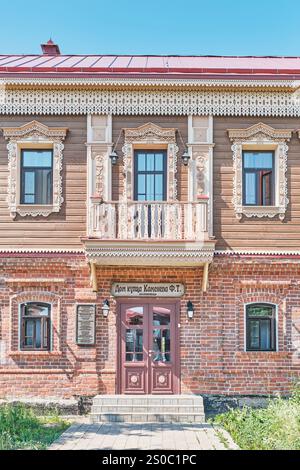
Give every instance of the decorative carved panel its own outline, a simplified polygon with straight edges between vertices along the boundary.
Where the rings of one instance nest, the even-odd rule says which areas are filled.
[[[33,121],[19,127],[8,127],[2,128],[4,137],[8,140],[7,148],[8,152],[8,169],[9,173],[8,180],[8,193],[7,200],[10,212],[13,219],[18,213],[22,216],[30,215],[34,217],[39,215],[46,216],[53,212],[59,212],[63,202],[62,191],[62,177],[61,173],[62,169],[63,153],[64,146],[63,141],[66,138],[67,128],[49,127],[36,121]],[[20,176],[20,150],[25,144],[28,149],[28,144],[32,145],[32,148],[39,148],[39,146],[49,145],[53,150],[53,203],[50,205],[31,205],[20,204],[20,190],[19,186]]]
[[[287,180],[286,176],[287,166],[288,147],[287,143],[290,139],[292,134],[292,130],[286,129],[275,129],[263,123],[258,123],[246,129],[229,129],[228,134],[232,144],[234,177],[233,180],[233,198],[232,200],[237,219],[241,219],[244,214],[247,217],[267,217],[271,218],[278,215],[280,220],[284,220],[287,206],[289,201],[287,195]],[[247,206],[243,205],[243,171],[242,154],[245,147],[248,149],[263,150],[267,146],[275,150],[275,175],[276,179],[275,188],[275,205],[271,206]]]
[[[148,123],[136,128],[128,128],[124,129],[125,138],[124,142],[123,151],[124,180],[123,199],[125,201],[133,199],[133,161],[134,145],[143,145],[147,146],[152,145],[165,145],[167,149],[168,167],[168,188],[167,192],[169,201],[177,200],[177,180],[176,176],[177,170],[177,159],[178,147],[176,143],[176,129],[172,128],[163,128],[152,123]]]

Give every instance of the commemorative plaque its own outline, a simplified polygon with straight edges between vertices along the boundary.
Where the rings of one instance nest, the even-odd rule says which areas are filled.
[[[83,346],[91,346],[95,344],[95,323],[96,305],[88,304],[78,304],[76,310],[76,341],[78,345]]]

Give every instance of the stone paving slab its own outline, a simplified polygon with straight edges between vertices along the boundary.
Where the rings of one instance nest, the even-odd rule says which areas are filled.
[[[219,428],[215,428],[209,424],[156,423],[135,424],[133,423],[104,423],[94,424],[78,422],[71,425],[49,448],[49,450],[119,450],[130,449],[153,450],[215,450],[238,449],[229,434]]]

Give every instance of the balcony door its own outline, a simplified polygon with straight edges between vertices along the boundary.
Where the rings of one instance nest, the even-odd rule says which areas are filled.
[[[136,150],[134,154],[134,201],[163,201],[167,199],[167,152],[163,150]]]
[[[120,316],[119,331],[119,355],[118,392],[126,394],[168,394],[179,393],[179,343],[177,332],[178,318],[177,303],[145,300],[121,304],[119,311]]]

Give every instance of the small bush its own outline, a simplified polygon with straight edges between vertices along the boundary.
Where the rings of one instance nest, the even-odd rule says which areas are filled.
[[[55,415],[50,415],[41,417],[36,415],[33,410],[21,405],[5,405],[0,407],[0,450],[19,449],[46,449],[70,424]]]
[[[235,409],[223,414],[216,416],[214,423],[222,426],[230,433],[232,437],[241,449],[254,450],[300,450],[300,387],[297,386],[289,399],[283,399],[279,397],[269,401],[268,405],[266,409],[254,409],[245,406],[243,409]]]

